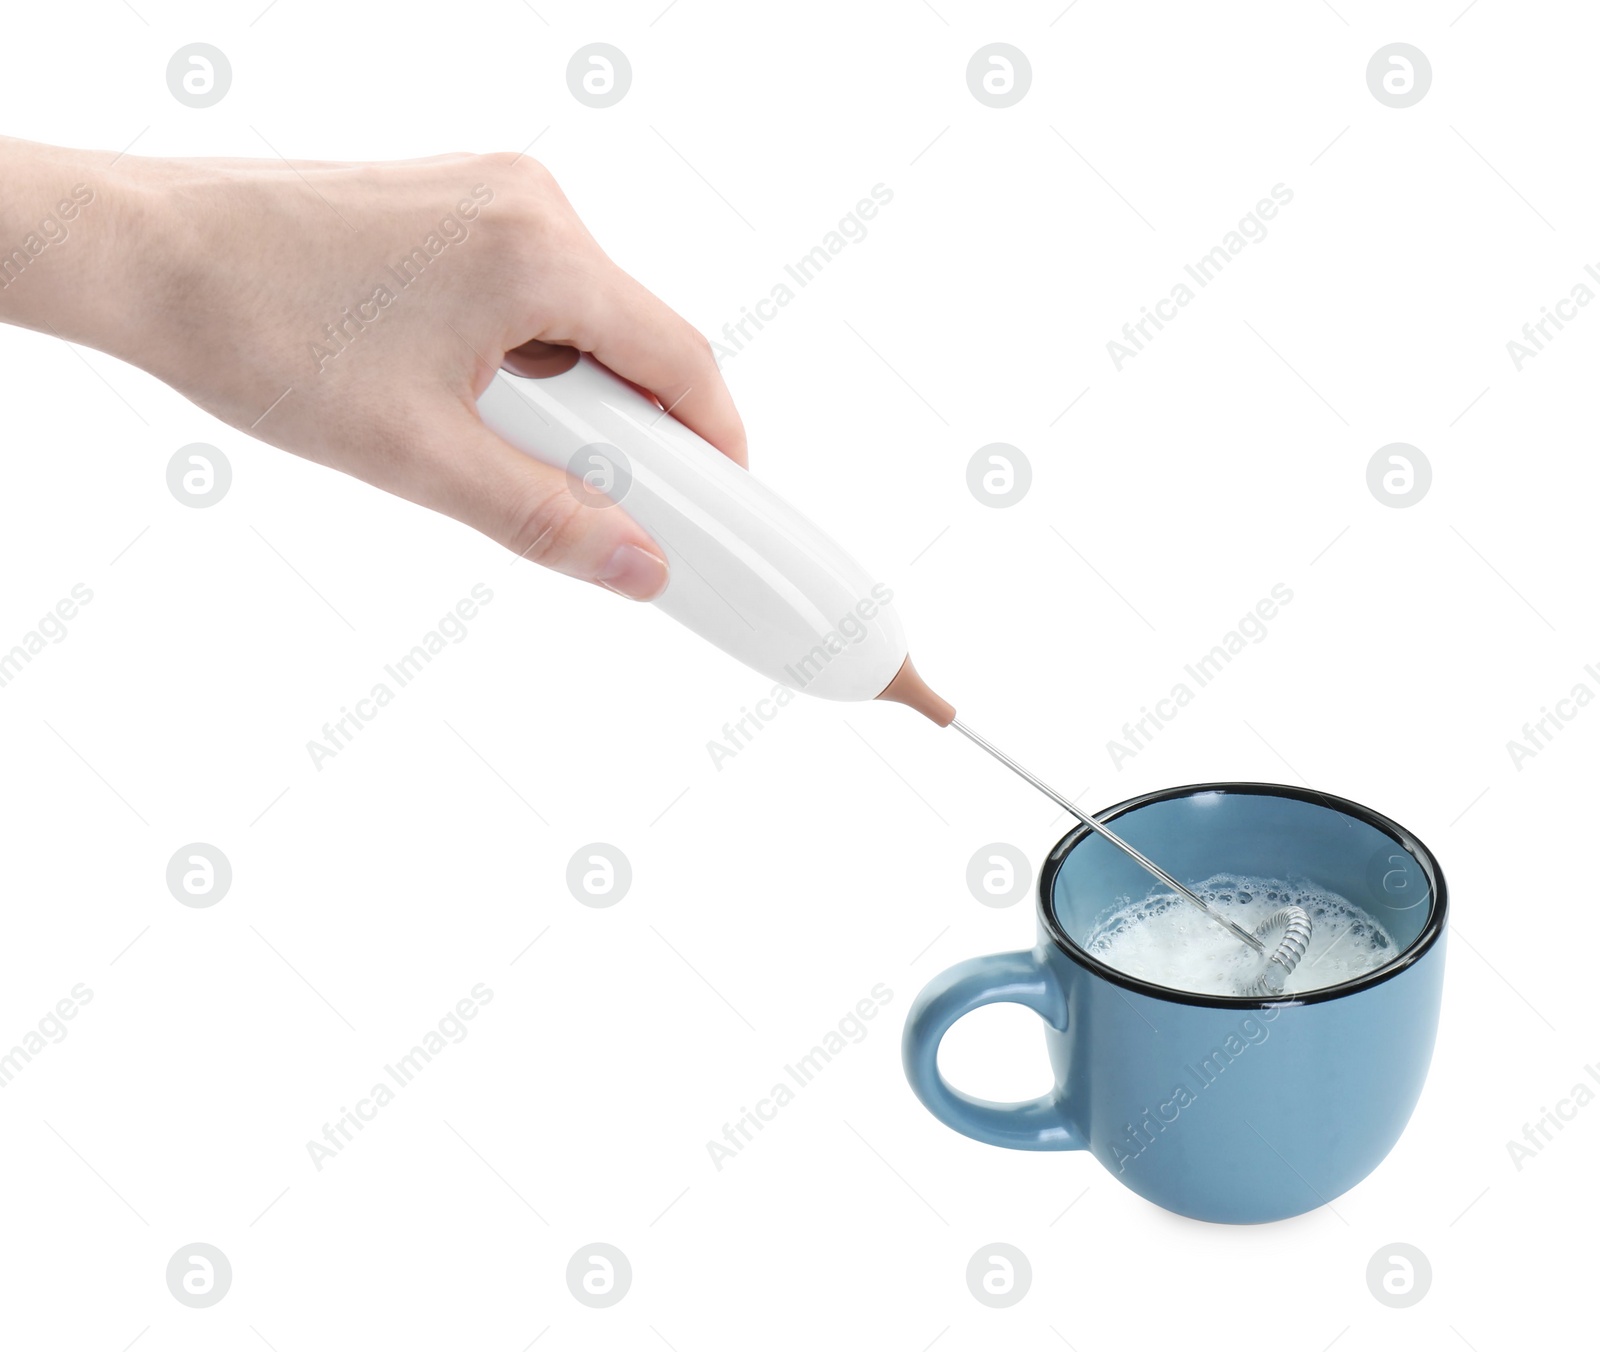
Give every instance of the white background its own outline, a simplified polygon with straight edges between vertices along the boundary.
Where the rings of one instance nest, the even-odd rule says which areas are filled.
[[[920,667],[978,729],[1092,806],[1201,778],[1302,782],[1365,802],[1410,827],[1442,857],[1456,909],[1439,1043],[1421,1107],[1389,1160],[1336,1204],[1284,1224],[1235,1230],[1176,1219],[1120,1188],[1089,1156],[1007,1153],[956,1137],[917,1105],[899,1071],[899,1027],[919,986],[954,960],[1033,942],[1031,906],[981,907],[964,882],[975,850],[1005,840],[1037,862],[1066,828],[1050,804],[903,708],[797,701],[720,771],[705,744],[769,686],[656,613],[534,569],[454,524],[233,432],[130,366],[30,333],[3,331],[2,647],[83,582],[95,599],[0,697],[6,859],[0,1045],[19,1039],[78,981],[95,997],[0,1096],[5,1342],[47,1348],[630,1348],[1204,1346],[1512,1348],[1587,1319],[1598,1107],[1587,1108],[1519,1172],[1505,1145],[1600,1062],[1593,1021],[1593,706],[1518,771],[1505,744],[1600,660],[1592,613],[1595,309],[1517,372],[1505,344],[1600,262],[1592,68],[1600,31],[1580,7],[1344,0],[1226,6],[905,2],[792,6],[484,0],[441,6],[96,3],[9,7],[0,48],[5,133],[114,152],[376,158],[535,146],[609,253],[708,333],[719,332],[880,181],[894,202],[725,372],[751,431],[752,464],[892,584]],[[314,770],[305,743],[478,582],[495,594],[471,629],[338,758]],[[305,1146],[478,981],[495,993],[470,1030],[320,1173]],[[705,1146],[879,981],[894,995],[871,1029],[720,1173]],[[1279,182],[1295,195],[1258,242],[1119,373],[1104,346]],[[1146,751],[1114,769],[1106,744],[1280,581],[1294,602]],[[971,1091],[1007,1098],[1041,1091],[1048,1071],[1032,1014],[986,1009],[951,1034],[946,1066]],[[234,85],[212,109],[182,107],[164,83],[170,54],[197,40],[228,53]],[[634,85],[613,109],[587,109],[567,91],[566,61],[591,40],[626,51]],[[168,1257],[199,1240],[228,1254],[234,1283],[220,1305],[191,1311],[167,1293]],[[564,883],[568,858],[594,840],[626,852],[634,885],[612,909],[579,906]],[[164,882],[168,858],[194,840],[227,854],[234,884],[214,908],[180,907]],[[235,471],[227,498],[197,511],[168,493],[166,462],[189,441],[219,446]],[[983,107],[966,88],[968,57],[997,40],[1029,55],[1033,87],[1009,110]],[[965,486],[973,451],[997,440],[1023,449],[1034,485],[1017,507],[987,508]],[[1386,108],[1366,87],[1368,58],[1396,40],[1428,54],[1433,87],[1413,108]],[[967,1259],[996,1240],[1030,1256],[1033,1290],[1005,1311],[968,1294]],[[632,1289],[605,1311],[568,1294],[568,1257],[597,1239],[629,1255]],[[1425,500],[1397,511],[1367,489],[1372,453],[1396,440],[1421,448],[1434,472]],[[1432,1290],[1396,1311],[1368,1293],[1368,1260],[1396,1240],[1427,1253]]]

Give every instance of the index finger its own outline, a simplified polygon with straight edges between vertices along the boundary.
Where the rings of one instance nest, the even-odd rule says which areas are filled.
[[[747,466],[747,440],[743,423],[716,362],[710,344],[695,328],[636,280],[606,259],[597,285],[588,291],[578,344],[619,375],[650,392],[665,409],[741,466]]]

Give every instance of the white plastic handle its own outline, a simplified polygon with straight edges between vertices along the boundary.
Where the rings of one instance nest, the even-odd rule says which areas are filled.
[[[501,370],[477,403],[485,424],[515,448],[592,483],[619,503],[661,547],[669,563],[670,583],[655,604],[675,619],[777,683],[828,699],[865,700],[877,697],[895,677],[907,655],[906,637],[891,604],[892,593],[797,510],[622,379],[586,354],[560,373],[532,378]]]

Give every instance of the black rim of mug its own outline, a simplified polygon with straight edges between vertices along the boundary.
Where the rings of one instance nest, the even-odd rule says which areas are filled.
[[[1448,901],[1444,875],[1431,851],[1412,834],[1385,816],[1360,804],[1324,792],[1280,784],[1248,782],[1217,782],[1188,785],[1154,791],[1122,802],[1094,815],[1105,824],[1127,813],[1150,804],[1208,793],[1246,794],[1296,799],[1339,812],[1383,832],[1417,862],[1427,878],[1432,899],[1429,915],[1420,933],[1392,963],[1352,981],[1282,997],[1224,996],[1190,992],[1155,984],[1117,970],[1090,954],[1070,936],[1056,916],[1052,902],[1055,880],[1069,852],[1093,833],[1080,823],[1054,846],[1041,870],[1038,897],[1041,921],[1054,944],[1073,961],[1097,977],[1145,996],[1169,1002],[1228,1009],[1263,1009],[1315,1004],[1352,995],[1398,976],[1429,951],[1445,928]]]

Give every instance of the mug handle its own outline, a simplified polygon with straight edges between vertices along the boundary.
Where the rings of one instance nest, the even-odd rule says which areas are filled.
[[[1057,1091],[1029,1101],[1000,1103],[974,1098],[950,1086],[938,1071],[937,1056],[942,1038],[961,1017],[986,1004],[1013,1002],[1031,1008],[1053,1028],[1064,1031],[1068,1020],[1066,995],[1052,970],[1035,949],[984,956],[963,961],[934,978],[918,995],[908,1014],[902,1045],[904,1070],[914,1093],[938,1120],[960,1133],[987,1144],[1021,1150],[1059,1150],[1087,1148],[1081,1132],[1064,1116]]]

